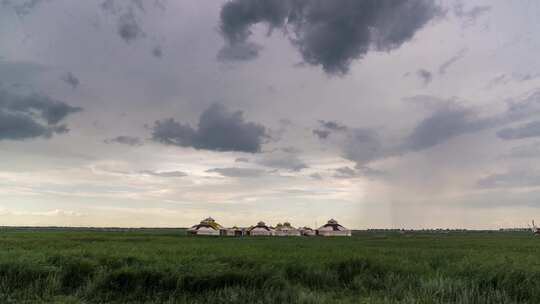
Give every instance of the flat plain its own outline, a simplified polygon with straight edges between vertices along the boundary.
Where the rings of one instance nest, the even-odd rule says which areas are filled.
[[[185,235],[185,230],[141,230],[118,232],[71,230],[30,230],[4,229],[0,232],[0,303],[540,303],[540,238],[528,233],[489,232],[433,233],[408,233],[358,232],[348,238],[298,237],[197,237]]]

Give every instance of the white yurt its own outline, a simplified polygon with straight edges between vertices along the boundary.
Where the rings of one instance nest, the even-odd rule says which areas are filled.
[[[336,220],[332,219],[330,219],[326,224],[317,229],[317,235],[322,236],[351,236],[351,230],[346,228],[339,224]]]
[[[272,229],[265,224],[265,223],[261,221],[259,222],[258,222],[256,226],[253,226],[248,229],[248,234],[251,236],[269,236],[273,235]]]
[[[301,236],[301,234],[299,230],[293,227],[292,226],[289,222],[286,222],[282,224],[281,223],[276,226],[275,231],[275,235],[278,236]]]
[[[199,224],[195,225],[188,229],[188,233],[190,234],[197,235],[202,235],[219,236],[220,234],[220,229],[222,229],[222,226],[216,222],[213,218],[209,217],[200,222]]]
[[[316,231],[309,227],[305,227],[307,226],[300,228],[299,229],[299,230],[302,236],[314,236],[316,235]]]

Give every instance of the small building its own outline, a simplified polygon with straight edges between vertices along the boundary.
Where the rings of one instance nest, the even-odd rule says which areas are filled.
[[[275,231],[275,235],[278,236],[301,236],[301,234],[299,230],[293,227],[292,226],[289,222],[285,222],[285,223],[276,225]]]
[[[336,220],[332,219],[330,219],[326,224],[322,226],[318,229],[317,230],[316,234],[320,236],[351,236],[351,230],[346,228],[339,224]]]
[[[265,223],[261,221],[259,222],[258,222],[256,226],[253,226],[248,229],[247,233],[251,236],[269,236],[273,235],[272,229],[265,224]]]
[[[194,235],[200,235],[217,236],[221,235],[221,230],[223,230],[223,227],[212,218],[208,217],[200,222],[199,224],[195,225],[188,229],[187,233]]]
[[[302,236],[316,236],[316,231],[310,228],[311,227],[306,227],[299,228],[299,230]]]

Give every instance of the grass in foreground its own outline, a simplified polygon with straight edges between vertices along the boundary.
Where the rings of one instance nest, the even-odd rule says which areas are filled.
[[[348,238],[233,238],[189,237],[180,232],[123,232],[45,231],[0,231],[0,303],[297,303],[540,303],[540,239],[527,234],[499,233],[423,234],[404,235],[372,233],[361,234]]]

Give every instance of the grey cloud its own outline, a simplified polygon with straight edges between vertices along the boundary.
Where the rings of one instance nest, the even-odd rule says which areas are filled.
[[[512,188],[531,187],[535,187],[540,186],[540,173],[531,171],[514,171],[500,174],[496,174],[490,175],[479,180],[477,184],[480,188]]]
[[[477,114],[473,111],[458,105],[450,107],[446,107],[437,111],[430,116],[421,121],[413,130],[405,141],[403,149],[415,151],[426,149],[434,146],[446,141],[451,138],[459,135],[480,130],[484,128],[488,125],[487,121],[478,118]]]
[[[55,134],[60,134],[68,132],[67,126],[58,124],[62,121],[70,114],[78,112],[83,109],[70,106],[60,101],[54,100],[46,96],[36,94],[24,96],[16,95],[6,91],[0,91],[0,140],[4,139],[21,140],[30,138],[43,137],[48,138]]]
[[[240,43],[230,44],[224,47],[218,52],[217,59],[224,61],[239,61],[250,60],[256,58],[261,48],[260,46],[253,43],[247,42]]]
[[[458,2],[454,7],[454,12],[457,17],[463,19],[466,26],[474,24],[474,23],[478,17],[485,14],[491,10],[491,6],[475,6],[468,10],[463,9],[463,4],[462,2]]]
[[[343,134],[345,139],[341,143],[342,152],[344,157],[357,163],[357,166],[362,166],[372,161],[388,157],[397,156],[406,153],[425,150],[448,141],[455,137],[505,125],[525,119],[540,113],[540,91],[537,91],[519,102],[509,102],[507,110],[497,115],[483,117],[474,109],[465,107],[452,99],[448,100],[427,96],[418,96],[409,99],[433,111],[430,115],[419,122],[412,130],[399,144],[392,146],[383,143],[377,130],[364,128],[348,128]],[[536,125],[531,125],[528,129],[533,129]],[[518,136],[513,134],[505,136]]]
[[[505,85],[511,82],[518,82],[518,83],[536,79],[540,77],[540,73],[514,73],[510,74],[502,73],[497,75],[490,80],[486,86],[487,89],[493,88],[494,86],[501,85]]]
[[[117,143],[126,145],[131,146],[139,146],[143,145],[143,143],[141,139],[137,137],[127,136],[118,136],[113,138],[104,140],[105,143]]]
[[[357,171],[349,167],[345,166],[345,167],[336,168],[334,177],[339,178],[351,178],[358,177]]]
[[[350,178],[365,177],[371,179],[376,178],[383,177],[387,174],[384,172],[364,165],[358,166],[358,165],[354,168],[348,167],[348,166],[337,168],[334,175],[335,178],[340,178],[345,179]]]
[[[61,77],[61,81],[62,80],[67,84],[73,88],[77,88],[80,83],[79,79],[73,74],[73,73],[69,72],[67,73]]]
[[[343,131],[347,130],[347,126],[341,124],[335,121],[329,121],[319,120],[319,122],[321,125],[323,127],[329,130],[336,131]]]
[[[499,127],[531,117],[533,115],[540,113],[540,91],[536,91],[525,99],[518,102],[509,102],[507,110],[500,114],[481,118],[475,110],[463,106],[451,100],[446,101],[435,98],[435,100],[440,102],[440,107],[432,114],[420,122],[402,144],[401,151],[416,151],[430,148],[446,141],[453,137],[465,134],[472,133],[491,128]],[[515,129],[514,131],[505,131],[498,135],[506,137],[519,136]],[[529,133],[534,129],[535,125],[531,125],[527,127]],[[422,101],[430,98],[426,96],[421,96]]]
[[[129,43],[135,40],[144,36],[144,33],[135,16],[131,10],[130,12],[125,13],[119,17],[118,22],[118,26],[117,31],[119,36],[125,41]]]
[[[23,17],[31,13],[32,9],[33,10],[43,2],[47,1],[45,0],[14,0],[16,1],[10,0],[3,0],[0,4],[5,7],[11,8],[19,17]]]
[[[145,14],[145,7],[143,1],[138,0],[122,1],[106,0],[101,5],[102,10],[114,16],[117,22],[117,33],[126,43],[130,43],[138,39],[145,37],[146,36],[137,14]]]
[[[322,67],[325,72],[333,74],[345,74],[353,60],[360,59],[372,49],[379,51],[389,51],[397,48],[413,37],[415,33],[432,19],[441,14],[441,10],[433,1],[417,0],[400,1],[374,0],[359,1],[353,0],[335,2],[329,1],[281,0],[272,1],[256,0],[234,0],[225,4],[222,8],[220,17],[221,21],[220,30],[226,42],[224,49],[220,51],[221,56],[237,59],[250,59],[256,56],[258,52],[249,41],[252,26],[259,23],[267,24],[270,29],[282,29],[300,53],[305,63]]]
[[[236,157],[235,162],[247,162],[245,163],[249,162],[249,159],[248,158],[240,157],[241,158],[237,158]]]
[[[440,65],[438,71],[440,75],[441,75],[445,74],[448,68],[463,57],[467,51],[467,49],[461,49],[457,54],[453,56],[449,59]]]
[[[49,68],[42,65],[31,62],[14,62],[4,61],[0,58],[0,82],[6,85],[17,85],[20,83],[26,83],[36,77],[49,70]]]
[[[504,158],[540,158],[540,142],[535,142],[535,143],[523,145],[511,148],[509,152],[501,156]]]
[[[510,140],[527,138],[540,136],[540,121],[535,121],[520,126],[515,128],[507,128],[500,130],[497,134],[498,137],[505,140]]]
[[[144,170],[139,172],[139,173],[153,176],[168,178],[180,177],[184,177],[188,175],[187,173],[180,171],[159,171],[161,172],[148,170]]]
[[[263,155],[257,161],[258,164],[269,167],[279,169],[283,169],[297,172],[303,169],[308,168],[308,165],[303,161],[294,153],[279,152],[273,152],[271,153],[266,153]]]
[[[230,167],[228,168],[217,168],[206,170],[206,172],[211,173],[217,173],[223,176],[228,177],[248,178],[251,177],[259,177],[265,174],[267,172],[265,171],[260,169],[250,168],[244,168]]]
[[[162,46],[157,46],[152,49],[152,55],[157,58],[162,58],[163,56],[163,51],[161,47]]]
[[[365,128],[352,128],[333,121],[328,121],[320,120],[319,123],[323,129],[316,129],[312,131],[319,139],[324,140],[328,138],[333,132],[337,132],[340,136],[342,153],[344,158],[354,161],[359,165],[388,156],[389,151],[382,145],[379,134],[375,129]]]
[[[365,129],[358,128],[360,129],[353,129],[348,133],[343,148],[343,156],[348,159],[355,161],[359,165],[367,163],[371,161],[385,157],[388,153],[387,149],[382,144],[378,132],[372,129],[363,128]]]
[[[322,180],[323,178],[321,174],[317,173],[313,173],[308,176],[311,178],[317,180]]]
[[[327,130],[322,130],[316,129],[312,131],[318,138],[322,139],[326,139],[331,133],[331,132]]]
[[[424,85],[425,85],[429,84],[432,80],[432,74],[430,71],[423,69],[419,69],[418,71],[417,69],[416,75],[423,81]]]
[[[322,129],[315,129],[311,132],[315,135],[320,139],[326,139],[333,132],[340,132],[345,131],[347,130],[347,126],[341,124],[335,121],[331,121],[319,120],[320,128]]]
[[[232,151],[249,152],[253,153],[260,152],[263,141],[267,136],[265,127],[259,124],[251,122],[245,122],[241,111],[233,112],[229,112],[224,106],[217,104],[213,104],[201,114],[197,129],[185,124],[180,123],[171,118],[155,122],[152,136],[154,140],[161,143],[193,148],[218,151]]]

